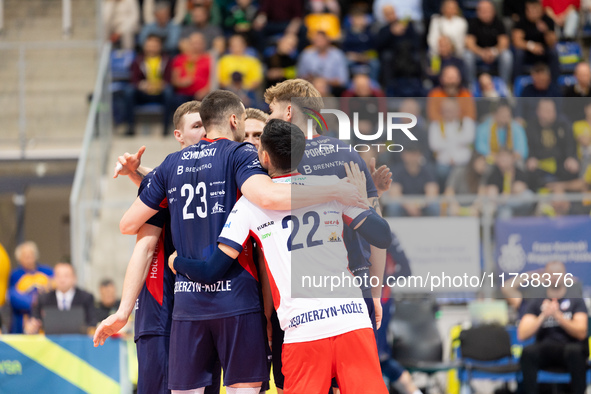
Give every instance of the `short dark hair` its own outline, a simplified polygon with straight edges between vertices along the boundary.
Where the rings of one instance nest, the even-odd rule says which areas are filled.
[[[145,41],[152,39],[157,39],[161,44],[163,41],[163,37],[160,35],[159,34],[151,33],[146,37]]]
[[[111,279],[107,278],[100,281],[99,287],[101,288],[109,286],[114,286],[114,281]]]
[[[546,64],[541,62],[537,62],[531,69],[531,72],[534,73],[542,73],[542,72],[550,74],[550,67]]]
[[[242,114],[245,110],[239,97],[235,93],[224,90],[217,90],[208,94],[201,103],[200,113],[203,125],[206,131],[213,125],[223,125],[224,123],[231,114]]]
[[[305,149],[306,142],[304,134],[300,128],[294,124],[280,119],[271,119],[265,126],[260,140],[262,149],[269,154],[273,166],[279,170],[288,171],[295,169],[301,160]]]

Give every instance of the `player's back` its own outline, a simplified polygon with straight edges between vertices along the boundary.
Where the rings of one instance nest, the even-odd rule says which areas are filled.
[[[240,144],[224,138],[215,140],[204,139],[197,144],[169,155],[159,168],[147,190],[147,195],[142,194],[142,200],[150,207],[161,197],[167,198],[171,217],[171,228],[174,244],[180,256],[197,259],[207,259],[217,247],[217,236],[221,231],[228,215],[239,196],[239,188],[246,179],[255,174],[265,174],[261,167],[253,146],[249,144]],[[210,285],[192,282],[181,276],[177,276],[175,287],[175,303],[173,317],[178,320],[196,320],[228,316],[255,311],[259,304],[255,270],[250,250],[246,250],[239,259],[240,264],[234,264],[222,281]]]
[[[334,335],[353,329],[369,326],[369,318],[358,319],[360,315],[366,316],[365,302],[356,298],[362,296],[359,288],[353,286],[331,289],[329,281],[327,286],[311,286],[303,285],[301,280],[330,276],[353,278],[347,270],[347,254],[342,238],[343,222],[350,220],[353,227],[369,213],[359,208],[345,207],[335,201],[290,211],[277,211],[261,209],[242,197],[238,202],[219,238],[220,242],[236,247],[241,238],[250,232],[256,236],[261,243],[270,274],[273,297],[282,328],[286,331],[286,343],[313,340]],[[298,184],[312,187],[316,185],[327,185],[338,181],[337,177],[322,177],[295,175],[290,177],[276,178],[273,182]],[[305,324],[302,315],[309,312],[318,314],[309,322],[314,324]],[[353,304],[355,311],[347,311]]]

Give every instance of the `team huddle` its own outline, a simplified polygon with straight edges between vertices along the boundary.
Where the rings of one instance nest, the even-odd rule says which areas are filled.
[[[138,356],[138,393],[219,393],[221,370],[227,394],[263,393],[268,387],[271,363],[276,387],[288,394],[328,393],[332,385],[343,393],[388,393],[381,374],[374,332],[381,320],[380,285],[372,289],[354,289],[330,298],[315,294],[297,296],[291,280],[303,270],[324,273],[368,274],[383,278],[386,249],[392,241],[389,225],[381,216],[372,175],[358,153],[335,149],[321,156],[304,154],[317,146],[320,138],[324,144],[341,145],[342,141],[317,134],[306,141],[307,115],[290,99],[305,98],[306,107],[318,111],[324,106],[319,93],[309,82],[295,79],[268,88],[264,96],[271,110],[256,147],[244,141],[247,112],[239,98],[229,91],[213,91],[201,101],[182,104],[174,115],[175,136],[183,149],[170,155],[153,171],[138,165],[143,151],[120,158],[119,174],[128,175],[139,187],[138,197],[120,221],[121,233],[138,235],[125,277],[121,305],[117,313],[102,321],[93,339],[96,347],[121,329],[135,309],[135,338]],[[328,162],[340,164],[336,166],[316,165]]]

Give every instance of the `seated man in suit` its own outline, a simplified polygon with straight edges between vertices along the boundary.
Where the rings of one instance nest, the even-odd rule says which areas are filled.
[[[96,323],[95,318],[95,312],[94,299],[93,295],[76,287],[76,275],[74,269],[71,264],[65,263],[57,263],[54,268],[54,274],[55,290],[39,296],[36,303],[33,308],[33,316],[25,325],[25,333],[30,334],[39,333],[45,313],[45,308],[56,308],[62,311],[67,311],[78,306],[84,309],[85,320],[85,325],[89,327],[94,327]]]
[[[518,327],[517,333],[519,341],[524,341],[535,335],[535,343],[524,348],[521,360],[524,394],[531,394],[538,393],[537,380],[537,374],[540,369],[552,368],[557,367],[566,369],[571,375],[572,392],[576,394],[584,394],[586,387],[586,365],[589,352],[587,337],[588,318],[586,305],[582,298],[569,298],[567,294],[568,285],[572,283],[572,278],[565,277],[566,273],[563,262],[549,262],[551,272],[565,275],[555,275],[539,278],[543,281],[550,280],[550,285],[546,290],[545,298],[533,299],[529,301],[524,315]]]

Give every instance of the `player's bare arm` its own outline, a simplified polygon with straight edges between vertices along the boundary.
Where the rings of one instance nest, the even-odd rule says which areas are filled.
[[[162,228],[148,224],[144,224],[140,229],[137,238],[136,244],[127,268],[124,281],[120,305],[116,313],[111,315],[101,322],[94,335],[93,340],[95,347],[102,345],[109,336],[115,334],[125,326],[133,310],[137,298],[146,279],[154,251],[161,233]]]
[[[126,212],[120,222],[120,230],[122,234],[128,234],[133,235],[138,234],[138,232],[145,222],[157,213],[158,211],[149,207],[138,197],[134,202],[130,208]]]
[[[241,188],[242,194],[250,201],[256,205],[264,209],[281,210],[290,210],[323,203],[336,200],[345,205],[367,208],[367,204],[363,200],[359,192],[355,186],[343,181],[333,185],[327,186],[314,186],[313,192],[311,192],[311,186],[303,186],[282,184],[274,183],[269,176],[262,175],[253,175],[244,182]]]

